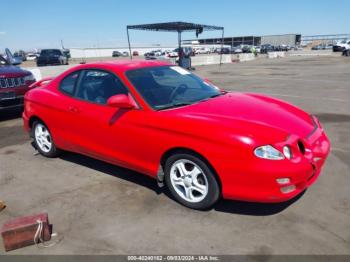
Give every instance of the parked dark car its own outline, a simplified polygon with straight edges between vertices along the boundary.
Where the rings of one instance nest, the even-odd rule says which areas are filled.
[[[245,53],[251,53],[251,49],[252,47],[248,45],[244,45],[243,47],[242,45],[242,52]]]
[[[12,108],[24,105],[23,104],[23,98],[25,93],[29,90],[29,86],[35,82],[35,78],[31,72],[24,70],[17,66],[21,62],[14,62],[9,61],[11,56],[7,55],[7,59],[0,55],[0,110]]]
[[[350,40],[342,40],[344,41],[340,41],[336,43],[333,47],[333,51],[336,52],[342,52],[350,48]]]
[[[149,53],[145,53],[145,55],[144,55],[146,60],[156,60],[157,59],[155,53],[153,52],[147,52]]]
[[[133,51],[132,55],[133,53],[133,56],[139,56],[139,52],[137,51]]]
[[[219,53],[224,54],[231,54],[231,52],[230,48],[222,48],[219,52]]]
[[[112,56],[113,57],[120,57],[124,55],[120,52],[118,51],[113,51]]]
[[[273,46],[269,44],[263,44],[265,45],[261,45],[261,54],[268,54],[266,53],[271,52],[275,51],[275,50],[274,46]]]
[[[343,52],[344,51],[344,47],[338,45],[334,45],[333,48],[333,52]]]
[[[39,56],[37,59],[37,66],[56,65],[68,65],[68,59],[60,49],[42,49]]]
[[[290,49],[291,48],[286,45],[279,45],[274,47],[274,51],[282,51],[286,52],[290,50]]]

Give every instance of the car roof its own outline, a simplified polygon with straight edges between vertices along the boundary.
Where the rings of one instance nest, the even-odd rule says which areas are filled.
[[[172,65],[172,64],[166,61],[162,61],[136,60],[111,60],[113,61],[108,61],[92,62],[77,66],[73,69],[83,69],[94,68],[109,69],[114,71],[123,72],[127,71],[150,67],[167,66]]]

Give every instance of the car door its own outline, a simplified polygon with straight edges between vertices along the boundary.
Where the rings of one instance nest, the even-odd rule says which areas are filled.
[[[126,87],[117,76],[110,72],[97,69],[91,69],[83,71],[80,77],[75,94],[75,100],[69,107],[74,119],[72,122],[71,132],[78,135],[74,142],[80,153],[96,158],[120,165],[137,170],[141,172],[148,172],[147,167],[138,161],[135,151],[141,146],[140,139],[142,132],[141,126],[144,121],[144,112],[141,108],[131,109],[122,109],[108,106],[107,101],[111,96],[119,94],[127,95],[133,99]]]
[[[50,104],[48,107],[48,116],[47,123],[54,133],[55,143],[59,146],[67,150],[74,151],[79,151],[79,148],[77,148],[77,143],[80,137],[78,133],[71,131],[76,124],[76,119],[77,115],[75,111],[76,105],[77,100],[74,96],[76,89],[76,87],[80,77],[81,71],[75,71],[68,75],[63,78],[58,84],[58,92],[56,95],[56,99],[52,99]]]

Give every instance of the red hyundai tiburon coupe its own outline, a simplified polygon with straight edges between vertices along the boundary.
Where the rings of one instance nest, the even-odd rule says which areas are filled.
[[[330,143],[317,118],[292,105],[277,99],[257,94],[226,92],[180,67],[157,61],[114,61],[79,65],[65,72],[53,79],[46,79],[34,84],[35,88],[25,95],[25,109],[23,116],[25,129],[32,135],[37,150],[44,156],[55,157],[63,150],[76,152],[143,173],[157,179],[161,186],[164,182],[176,200],[186,206],[195,209],[208,209],[221,197],[231,199],[261,202],[281,202],[292,198],[301,193],[317,179],[330,150]]]

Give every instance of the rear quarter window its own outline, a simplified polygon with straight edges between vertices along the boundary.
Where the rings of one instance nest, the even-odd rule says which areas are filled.
[[[80,72],[75,72],[65,77],[61,82],[59,88],[62,92],[66,94],[71,95],[73,96],[74,94],[76,83],[78,79]]]

